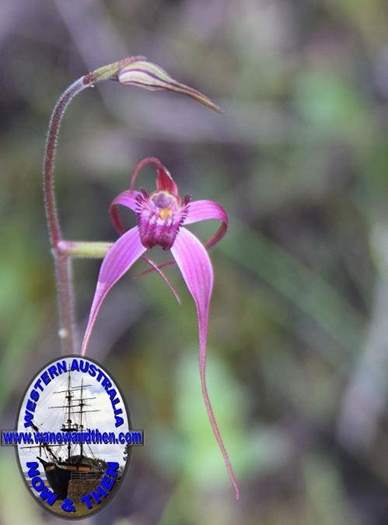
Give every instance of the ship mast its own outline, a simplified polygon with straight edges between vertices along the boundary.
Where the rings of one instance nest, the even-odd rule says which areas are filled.
[[[67,388],[65,398],[67,402],[66,409],[67,407],[67,419],[66,424],[63,424],[61,430],[65,432],[74,432],[78,430],[77,424],[73,424],[71,417],[72,402],[73,396],[71,389],[71,374],[69,369],[68,375]],[[68,440],[67,449],[68,452],[67,457],[68,461],[71,456],[71,439]]]
[[[80,413],[80,423],[79,428],[81,433],[83,430],[83,408],[85,404],[83,396],[83,379],[81,380],[80,397],[79,403]],[[80,447],[80,454],[82,460],[83,454],[83,440],[81,440]]]
[[[62,407],[66,409],[67,418],[66,422],[62,425],[61,430],[64,432],[72,432],[83,431],[84,427],[84,414],[88,412],[97,412],[100,410],[85,410],[84,407],[89,405],[85,402],[88,400],[95,399],[95,397],[84,397],[84,388],[92,385],[85,385],[82,377],[81,386],[71,386],[71,373],[69,369],[67,383],[67,389],[63,391],[58,391],[55,393],[65,393],[66,403]],[[69,438],[67,446],[67,460],[71,459],[71,441]],[[84,445],[81,440],[79,444],[80,450],[80,461],[82,460],[84,448]],[[74,397],[74,393],[78,391],[80,394],[80,398]],[[59,406],[54,406],[48,408],[62,408]],[[75,415],[79,413],[79,418]],[[77,408],[79,411],[74,410]]]
[[[61,427],[62,432],[67,432],[67,433],[80,431],[82,432],[84,428],[84,414],[91,412],[98,412],[101,410],[86,410],[84,409],[90,405],[85,401],[96,399],[95,396],[84,397],[84,388],[92,386],[88,384],[86,386],[82,378],[80,386],[72,386],[71,381],[71,372],[69,369],[67,380],[67,389],[53,392],[55,394],[65,394],[65,405],[48,406],[51,409],[65,408],[65,420]],[[63,461],[55,455],[48,444],[43,444],[37,446],[31,445],[23,448],[39,448],[43,447],[50,455],[55,463],[63,463]],[[72,456],[71,451],[72,444],[70,439],[68,439],[67,446],[67,460],[64,462],[68,462]],[[80,450],[79,462],[82,460],[84,451],[84,445],[81,439],[79,444]],[[39,430],[37,426],[33,424],[32,426],[34,431],[38,432]],[[55,445],[51,445],[51,447],[63,447],[62,443]],[[73,395],[78,391],[80,392],[80,397],[78,398]],[[79,419],[75,414],[80,414]],[[75,410],[79,408],[79,411]]]

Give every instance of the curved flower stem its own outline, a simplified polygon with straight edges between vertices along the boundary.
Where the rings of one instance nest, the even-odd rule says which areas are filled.
[[[56,203],[54,180],[55,156],[58,136],[62,120],[67,107],[73,98],[79,93],[92,85],[90,77],[83,76],[69,86],[56,103],[50,119],[43,166],[43,184],[45,208],[50,240],[54,260],[56,279],[59,316],[59,336],[61,340],[63,354],[75,354],[76,343],[74,313],[74,304],[71,265],[71,260],[69,255],[60,251],[58,245],[62,240],[62,233]]]
[[[138,57],[128,57],[120,61],[99,68],[81,77],[70,85],[59,98],[52,113],[49,123],[43,166],[43,187],[45,208],[50,240],[54,261],[56,278],[59,319],[59,329],[58,333],[61,340],[63,353],[68,354],[76,353],[76,343],[74,313],[74,298],[71,265],[71,255],[59,248],[59,243],[63,241],[61,228],[57,210],[54,179],[55,159],[58,137],[62,120],[68,106],[74,97],[86,88],[91,87],[97,82],[114,78],[120,68],[134,61]]]

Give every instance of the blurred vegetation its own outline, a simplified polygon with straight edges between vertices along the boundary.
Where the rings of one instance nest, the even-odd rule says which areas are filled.
[[[148,93],[111,84],[83,93],[71,106],[62,129],[57,168],[57,191],[66,235],[68,239],[115,240],[106,209],[114,196],[127,187],[130,169],[145,155],[158,156],[172,172],[183,194],[220,201],[230,212],[231,231],[212,253],[216,274],[209,340],[209,388],[242,490],[242,501],[236,505],[202,404],[197,366],[197,333],[193,305],[175,268],[166,270],[183,296],[180,308],[158,277],[136,278],[140,264],[120,283],[104,306],[90,350],[110,370],[125,392],[135,426],[145,430],[146,446],[136,452],[125,482],[113,503],[89,522],[120,525],[160,524],[325,525],[386,525],[388,510],[388,332],[386,316],[388,309],[388,133],[388,4],[382,0],[294,2],[283,0],[159,0],[152,2],[117,0],[2,1],[0,6],[1,86],[0,154],[2,161],[0,291],[0,392],[1,428],[13,428],[19,401],[32,374],[60,351],[56,335],[55,288],[41,196],[41,166],[47,122],[57,97],[71,81],[87,71],[130,54],[142,54],[166,68],[173,76],[204,91],[223,107],[224,116],[211,114],[191,101],[163,93]],[[11,450],[1,449],[0,523],[48,523],[54,519],[36,506],[24,488]],[[75,265],[79,330],[83,330],[100,262],[78,261]],[[199,229],[204,236],[213,230],[210,224]],[[152,180],[150,171],[144,178],[144,186]]]

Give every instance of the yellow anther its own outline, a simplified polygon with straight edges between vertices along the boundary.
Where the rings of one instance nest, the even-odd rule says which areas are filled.
[[[163,208],[159,210],[159,216],[162,220],[166,220],[166,219],[171,217],[172,213],[172,210],[169,208]]]

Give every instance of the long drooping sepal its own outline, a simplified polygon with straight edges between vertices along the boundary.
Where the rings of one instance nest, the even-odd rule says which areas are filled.
[[[222,454],[230,479],[235,491],[236,499],[239,499],[239,486],[235,475],[219,429],[213,409],[209,398],[206,381],[206,361],[208,326],[209,310],[213,285],[213,270],[211,262],[206,250],[199,240],[190,232],[182,226],[171,249],[174,258],[182,274],[184,280],[194,300],[196,308],[199,334],[199,361],[201,388],[210,423],[214,434]]]
[[[104,300],[111,289],[114,285],[144,253],[146,249],[141,242],[137,227],[134,227],[120,237],[109,250],[102,263],[100,270],[96,289],[88,320],[81,348],[81,354],[85,355],[91,334],[99,311]]]

